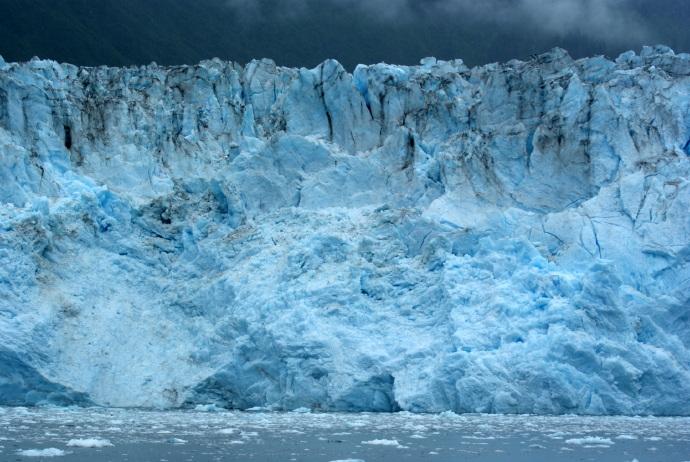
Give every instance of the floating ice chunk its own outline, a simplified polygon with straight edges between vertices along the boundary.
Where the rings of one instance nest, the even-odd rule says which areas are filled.
[[[169,438],[166,442],[171,444],[180,445],[186,444],[188,441],[183,439],[177,438]]]
[[[311,410],[311,409],[304,407],[300,407],[291,411],[291,412],[296,413],[300,413],[304,414],[313,412]]]
[[[365,462],[364,460],[360,459],[340,459],[342,460],[338,460],[330,461],[331,462]]]
[[[620,434],[622,435],[618,435],[615,439],[620,440],[637,440],[638,438],[637,436],[629,434]]]
[[[362,444],[373,445],[388,446],[400,448],[406,448],[408,447],[402,445],[395,439],[373,439],[375,440],[363,441],[362,440]]]
[[[90,448],[99,448],[110,447],[114,445],[107,439],[93,438],[85,438],[83,439],[72,439],[67,442],[66,445],[71,447]]]
[[[271,408],[264,406],[253,406],[255,407],[251,407],[245,410],[247,412],[253,412],[257,413],[270,412],[271,410]]]
[[[590,436],[592,437],[574,438],[566,440],[565,441],[566,444],[588,446],[596,445],[601,446],[609,446],[615,444],[611,439],[595,436]]]
[[[226,410],[214,404],[199,404],[194,407],[195,412],[196,411],[203,412],[220,412]]]
[[[21,450],[17,451],[18,455],[26,457],[54,457],[63,456],[67,454],[67,452],[60,449],[54,448],[47,448],[43,449],[35,449]]]
[[[230,435],[236,433],[236,429],[232,428],[224,428],[217,431],[218,434]]]

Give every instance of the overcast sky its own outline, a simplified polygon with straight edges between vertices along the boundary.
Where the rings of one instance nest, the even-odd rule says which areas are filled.
[[[636,2],[627,0],[421,0],[319,0],[320,5],[310,0],[298,0],[271,2],[263,2],[255,0],[226,0],[228,6],[249,20],[270,16],[276,19],[290,15],[292,19],[309,18],[312,10],[347,8],[355,15],[363,15],[379,22],[385,28],[389,23],[420,21],[430,23],[451,17],[463,24],[469,19],[500,28],[521,29],[527,32],[536,30],[544,34],[560,36],[576,33],[592,38],[624,43],[632,39],[642,39],[653,36],[653,25],[647,23],[642,12],[635,7]]]
[[[192,63],[205,58],[216,57],[246,62],[253,58],[269,57],[284,65],[313,66],[327,58],[336,58],[351,69],[357,64],[383,61],[406,64],[417,63],[421,57],[462,58],[471,65],[524,57],[558,46],[566,48],[576,57],[597,54],[613,56],[628,49],[638,49],[644,44],[666,43],[679,51],[690,51],[690,0],[0,0],[0,53],[8,60],[26,60],[35,55],[80,64],[143,64],[154,60],[160,64]]]

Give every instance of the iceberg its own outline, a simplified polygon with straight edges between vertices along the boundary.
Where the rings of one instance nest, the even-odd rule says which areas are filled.
[[[690,56],[659,45],[611,59],[600,57],[574,60],[561,48],[526,60],[469,68],[460,61],[423,60],[419,66],[359,65],[351,74],[334,60],[310,69],[283,68],[266,59],[242,65],[213,59],[192,66],[80,67],[37,59],[24,63],[0,63],[0,405],[91,404],[116,407],[269,409],[339,411],[575,414],[690,415],[690,94]]]

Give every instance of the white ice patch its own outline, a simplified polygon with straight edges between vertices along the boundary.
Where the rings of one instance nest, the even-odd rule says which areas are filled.
[[[615,443],[610,439],[601,437],[593,436],[591,437],[577,438],[569,439],[565,441],[566,444],[586,446],[610,446]]]
[[[219,407],[215,404],[200,404],[196,406],[195,406],[194,410],[200,412],[219,412],[224,411],[224,409]]]
[[[402,445],[395,439],[373,439],[375,440],[363,441],[362,440],[362,444],[373,445],[388,446],[400,448],[406,448],[408,447]]]
[[[47,448],[45,449],[39,449],[19,450],[17,453],[18,455],[26,457],[54,457],[63,456],[68,453],[64,451],[56,448]]]
[[[291,412],[296,413],[300,413],[304,414],[311,413],[311,409],[304,407],[300,407],[291,411]]]
[[[68,441],[66,445],[70,447],[91,448],[99,448],[110,447],[114,445],[107,439],[93,438],[86,438],[84,439],[72,439]]]
[[[166,441],[169,443],[177,445],[182,445],[187,443],[187,440],[182,439],[178,438],[171,438]]]

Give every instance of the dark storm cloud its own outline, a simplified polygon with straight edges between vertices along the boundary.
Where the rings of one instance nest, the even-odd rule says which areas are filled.
[[[448,0],[440,3],[443,9],[476,16],[488,21],[513,26],[519,26],[553,35],[581,34],[596,39],[603,39],[618,42],[624,42],[634,36],[640,40],[648,36],[647,26],[631,7],[631,0],[487,0],[478,2],[470,0]]]
[[[382,22],[444,19],[455,18],[464,21],[479,21],[495,27],[504,27],[555,36],[576,34],[598,40],[603,40],[613,43],[624,43],[631,40],[645,40],[652,37],[650,29],[635,7],[636,0],[348,0],[280,0],[269,2],[258,0],[224,0],[228,6],[248,19],[270,16],[293,19],[302,15],[308,15],[315,8],[322,10],[325,4],[343,9],[366,14],[368,19]]]
[[[679,52],[690,52],[690,36],[687,25],[690,20],[690,0],[97,0],[0,0],[0,54],[8,60],[26,60],[35,55],[78,64],[143,64],[155,61],[161,64],[194,63],[207,58],[216,57],[245,63],[252,59],[268,57],[285,66],[314,66],[328,58],[335,58],[351,70],[359,63],[389,62],[401,64],[414,64],[427,55],[444,59],[461,58],[471,65],[517,58],[524,59],[557,46],[567,49],[574,57],[602,54],[612,57],[629,49],[639,50],[642,45],[664,43]]]

